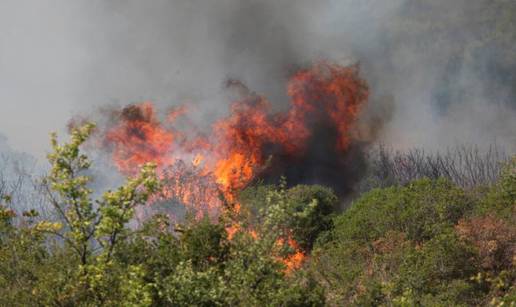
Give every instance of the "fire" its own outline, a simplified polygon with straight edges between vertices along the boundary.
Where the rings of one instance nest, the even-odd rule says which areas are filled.
[[[280,238],[275,242],[277,246],[281,247],[286,246],[293,250],[294,252],[290,254],[285,257],[278,257],[277,259],[284,264],[286,268],[285,271],[287,274],[300,268],[305,260],[306,256],[297,243],[290,235],[285,242],[284,238]]]
[[[198,167],[202,162],[204,158],[203,155],[199,154],[197,154],[192,161],[192,165],[195,167]]]
[[[166,183],[161,198],[175,200],[196,211],[200,216],[205,213],[215,215],[227,210],[239,213],[238,193],[270,167],[270,163],[276,156],[298,158],[303,156],[317,126],[321,124],[330,125],[336,134],[334,145],[336,150],[344,152],[352,141],[353,129],[361,109],[368,97],[367,84],[358,77],[358,67],[345,67],[327,62],[320,62],[307,69],[300,70],[291,77],[286,86],[287,93],[290,98],[290,106],[286,112],[272,113],[270,102],[265,97],[245,91],[243,98],[232,103],[229,115],[214,122],[210,133],[200,133],[197,127],[190,125],[189,131],[180,131],[173,127],[177,120],[187,116],[191,110],[187,105],[171,109],[161,122],[155,107],[150,101],[129,106],[119,112],[114,124],[105,134],[105,144],[111,149],[113,160],[120,171],[125,174],[134,174],[144,162],[157,162],[159,173]],[[288,243],[296,252],[284,260],[288,270],[299,267],[305,256],[292,239]],[[230,238],[240,229],[238,225],[227,227]],[[232,81],[227,86],[243,86],[239,81]]]
[[[331,65],[327,63],[323,63],[310,69],[302,70],[295,74],[293,78],[289,82],[287,91],[293,102],[294,106],[308,112],[318,112],[322,109],[336,127],[338,134],[337,147],[341,150],[346,150],[350,142],[350,133],[352,126],[355,122],[364,103],[368,97],[367,86],[365,82],[356,78],[358,67],[344,67],[336,65]]]
[[[288,244],[295,252],[292,254],[281,260],[284,264],[286,267],[286,273],[289,273],[298,269],[301,267],[304,261],[306,256],[304,252],[300,249],[296,241],[289,237]]]
[[[113,158],[117,167],[124,173],[129,174],[133,174],[138,171],[138,167],[147,162],[155,162],[160,168],[173,163],[173,159],[169,154],[175,137],[173,133],[165,129],[156,118],[155,109],[151,102],[145,102],[139,105],[127,107],[120,114],[120,123],[111,129],[106,135],[106,141],[113,146]]]

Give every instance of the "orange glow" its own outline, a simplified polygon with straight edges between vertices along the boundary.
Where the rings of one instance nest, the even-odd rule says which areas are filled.
[[[289,236],[286,241],[282,238],[280,238],[275,242],[278,247],[282,247],[286,246],[293,250],[293,253],[291,253],[285,257],[277,257],[277,260],[285,265],[286,268],[284,273],[288,274],[291,272],[300,268],[304,262],[306,258],[305,253],[301,249],[295,240]]]
[[[304,253],[300,251],[296,251],[294,254],[289,256],[283,260],[284,265],[285,263],[286,269],[286,273],[289,273],[296,270],[300,268],[304,262],[306,257]]]
[[[175,137],[173,132],[167,130],[162,127],[156,117],[154,106],[149,102],[145,102],[139,105],[126,108],[120,115],[120,122],[106,134],[106,140],[112,148],[114,161],[119,170],[127,174],[135,174],[141,165],[148,162],[153,162],[157,164],[160,169],[173,163],[173,157],[169,155]]]
[[[335,148],[341,151],[346,150],[352,140],[352,131],[360,112],[368,97],[367,85],[358,76],[358,67],[345,67],[327,62],[320,62],[307,69],[300,70],[289,79],[286,90],[290,98],[289,107],[285,112],[272,113],[271,104],[265,97],[246,91],[241,99],[232,103],[229,115],[214,122],[209,133],[203,133],[189,120],[189,131],[180,131],[173,127],[179,118],[189,116],[194,110],[184,105],[172,109],[160,120],[155,106],[149,102],[128,106],[118,113],[112,125],[105,134],[105,144],[111,150],[113,159],[118,169],[126,175],[134,175],[143,163],[152,162],[157,163],[159,174],[165,183],[160,197],[167,200],[175,200],[195,211],[199,217],[206,213],[216,216],[226,210],[239,213],[238,192],[245,188],[267,168],[274,154],[292,157],[302,156],[313,133],[314,126],[318,123],[331,124],[336,132]],[[286,243],[296,252],[283,260],[288,272],[300,267],[305,257],[294,240],[290,239]],[[231,239],[240,229],[239,225],[232,225],[226,229]],[[254,232],[247,230],[254,238],[259,236]],[[272,152],[265,148],[275,148]],[[239,86],[244,86],[236,81]]]
[[[337,146],[340,150],[346,150],[350,142],[350,133],[352,126],[355,122],[364,103],[368,97],[368,90],[366,82],[356,78],[358,71],[358,66],[346,67],[335,65],[326,62],[322,62],[311,69],[302,70],[295,74],[289,82],[287,91],[292,98],[294,105],[305,110],[315,110],[314,106],[322,108],[337,128],[338,135]]]
[[[197,154],[192,161],[193,166],[197,167],[201,164],[204,159],[203,155],[201,154]]]
[[[180,106],[173,108],[170,110],[167,116],[167,121],[172,123],[179,117],[186,114],[187,112],[187,107],[184,105],[180,105]]]
[[[228,240],[232,240],[237,232],[241,230],[241,228],[239,224],[234,224],[227,227],[226,226],[226,231],[228,236]]]
[[[295,270],[300,268],[302,265],[305,259],[305,255],[301,250],[296,241],[290,237],[289,237],[287,241],[287,243],[295,252],[284,259],[283,260],[284,265],[285,263],[286,268],[286,272],[288,273]]]

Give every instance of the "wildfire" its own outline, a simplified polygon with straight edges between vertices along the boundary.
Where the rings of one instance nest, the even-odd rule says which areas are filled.
[[[300,268],[304,261],[306,256],[304,252],[300,248],[296,241],[289,236],[286,241],[280,238],[275,242],[279,247],[286,246],[295,251],[286,257],[282,258],[277,259],[284,264],[286,268],[285,273],[289,273]]]
[[[169,131],[162,127],[156,116],[154,107],[151,102],[145,102],[139,105],[130,106],[124,109],[120,115],[120,123],[111,129],[106,135],[106,142],[113,145],[113,158],[118,168],[124,173],[129,174],[133,174],[138,171],[141,165],[148,162],[155,162],[161,169],[166,166],[174,163],[173,157],[169,153],[171,152],[175,137],[173,132]]]
[[[166,183],[162,198],[176,200],[200,213],[217,214],[224,210],[239,211],[238,193],[269,167],[269,162],[277,155],[295,158],[302,157],[316,127],[320,124],[331,125],[336,132],[335,149],[344,152],[350,144],[353,128],[363,104],[367,101],[368,91],[366,83],[358,77],[358,67],[345,67],[326,62],[320,62],[308,69],[300,70],[291,77],[287,84],[287,93],[290,98],[290,107],[286,112],[276,113],[271,112],[271,104],[265,97],[246,92],[243,98],[232,103],[229,115],[214,122],[210,134],[199,133],[197,127],[192,127],[184,133],[175,129],[174,124],[180,118],[189,115],[188,105],[172,109],[160,122],[154,105],[149,102],[128,106],[119,113],[116,122],[105,134],[105,143],[111,148],[113,160],[120,171],[125,174],[134,174],[144,162],[157,162],[159,173]],[[305,257],[292,239],[288,243],[296,252],[284,261],[289,270],[299,267]],[[237,225],[227,228],[230,236],[240,229]],[[243,86],[238,82],[230,82],[228,86]]]

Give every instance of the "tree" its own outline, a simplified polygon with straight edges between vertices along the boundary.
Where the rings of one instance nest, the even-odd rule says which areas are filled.
[[[92,123],[72,130],[70,142],[60,145],[55,134],[52,135],[52,152],[48,157],[51,167],[50,174],[44,179],[47,186],[47,194],[54,208],[61,218],[57,221],[40,221],[34,226],[34,230],[43,234],[52,234],[62,239],[66,247],[71,249],[78,263],[77,269],[70,277],[70,284],[64,289],[67,302],[90,301],[95,304],[106,304],[113,295],[112,288],[120,282],[120,298],[146,301],[144,293],[134,294],[138,292],[145,292],[145,287],[138,280],[141,276],[141,268],[137,266],[130,266],[123,272],[116,272],[121,269],[111,257],[131,231],[126,226],[133,216],[135,207],[146,202],[159,186],[159,182],[154,171],[155,165],[144,165],[139,175],[128,180],[126,184],[113,191],[106,191],[100,200],[92,201],[91,178],[85,174],[92,164],[85,154],[81,153],[80,147],[88,138],[95,129]],[[122,287],[127,282],[134,285],[128,289]]]

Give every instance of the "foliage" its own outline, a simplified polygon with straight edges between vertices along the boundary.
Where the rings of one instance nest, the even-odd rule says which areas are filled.
[[[249,188],[242,193],[241,198],[244,203],[253,211],[251,224],[264,226],[269,229],[273,229],[281,233],[294,239],[304,251],[310,251],[315,241],[319,234],[332,228],[333,227],[332,214],[336,209],[338,200],[334,193],[328,188],[317,185],[298,185],[289,189],[288,190],[286,182],[283,178],[278,186],[261,186]]]
[[[53,152],[49,156],[52,168],[45,180],[46,193],[59,218],[49,219],[34,210],[18,213],[8,207],[11,198],[3,196],[0,207],[0,305],[17,306],[262,306],[465,306],[480,305],[511,306],[516,300],[516,271],[515,266],[516,226],[514,218],[515,202],[515,159],[507,164],[498,181],[491,185],[465,190],[445,179],[422,179],[370,191],[362,195],[343,213],[337,214],[338,198],[328,189],[318,185],[288,187],[284,179],[277,185],[257,185],[242,192],[239,198],[241,209],[239,214],[222,214],[218,220],[206,217],[201,219],[189,218],[174,225],[166,215],[151,216],[140,227],[130,226],[137,206],[147,203],[161,186],[152,165],[142,166],[141,173],[113,191],[108,191],[93,201],[92,178],[87,172],[92,162],[79,149],[94,130],[93,124],[73,130],[70,142],[61,145],[52,137]],[[300,257],[295,265],[289,264],[295,255]]]
[[[514,223],[515,196],[512,192],[515,186],[513,161],[506,168],[498,182],[479,195],[475,190],[464,190],[443,179],[434,180],[424,179],[413,181],[404,186],[395,186],[373,190],[364,194],[344,213],[335,217],[333,229],[320,236],[314,249],[310,269],[327,291],[327,303],[331,305],[348,305],[367,306],[384,305],[407,306],[457,306],[514,304],[515,263],[514,252],[516,230]]]
[[[472,205],[465,192],[444,179],[434,181],[427,179],[421,179],[410,183],[405,186],[395,186],[384,189],[377,189],[365,194],[348,209],[346,213],[336,218],[336,231],[332,234],[341,241],[352,240],[371,242],[379,238],[389,231],[399,231],[407,234],[408,239],[421,242],[430,238],[455,224],[463,214],[471,210]]]
[[[510,221],[512,224],[516,224],[516,216],[515,212],[516,208],[515,204],[516,194],[516,156],[514,156],[505,166],[500,177],[499,181],[490,187],[484,197],[476,207],[476,211],[480,214],[491,212],[498,216]]]
[[[44,180],[47,195],[59,218],[55,220],[41,219],[35,211],[30,211],[17,218],[15,211],[0,206],[0,287],[0,305],[122,306],[162,306],[265,305],[310,306],[323,304],[323,291],[309,275],[303,273],[287,274],[281,257],[290,253],[277,246],[278,235],[262,227],[259,237],[250,235],[244,228],[230,241],[226,227],[226,216],[219,221],[190,219],[179,225],[171,225],[167,217],[158,215],[150,219],[139,229],[128,227],[137,206],[146,203],[160,187],[153,165],[144,165],[140,173],[115,190],[105,192],[100,199],[93,200],[92,178],[87,174],[92,162],[79,149],[94,131],[94,125],[88,124],[73,130],[70,142],[60,145],[56,136],[52,136],[51,170]],[[264,213],[264,223],[271,225],[281,220],[275,212]],[[314,203],[299,191],[295,202]],[[268,203],[277,202],[275,208],[282,212],[283,200],[275,199]]]

